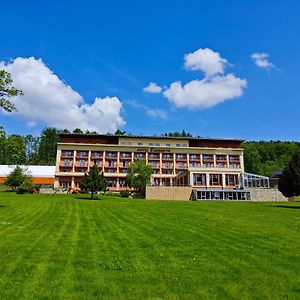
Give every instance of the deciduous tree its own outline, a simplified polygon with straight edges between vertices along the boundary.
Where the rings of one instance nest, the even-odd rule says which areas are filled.
[[[23,94],[22,90],[16,89],[13,85],[13,81],[11,77],[11,74],[7,72],[4,70],[0,70],[0,106],[4,111],[11,112],[17,109],[16,108],[15,105],[8,99],[11,97]]]
[[[145,194],[145,189],[147,184],[150,183],[151,176],[152,172],[152,167],[148,164],[147,164],[145,160],[137,160],[129,164],[128,170],[128,174],[126,175],[126,179],[129,186],[132,187],[142,193]]]

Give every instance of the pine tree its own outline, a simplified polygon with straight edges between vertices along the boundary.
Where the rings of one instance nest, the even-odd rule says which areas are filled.
[[[80,188],[83,190],[91,192],[91,199],[93,199],[94,195],[95,192],[102,191],[106,191],[107,189],[107,184],[103,174],[102,172],[101,174],[98,167],[94,165],[94,166],[90,168],[89,172],[85,174],[83,178],[80,183]]]

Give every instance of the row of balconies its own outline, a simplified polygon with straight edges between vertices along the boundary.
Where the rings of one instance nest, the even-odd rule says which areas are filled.
[[[98,159],[103,158],[103,152],[99,151],[91,151],[91,159]],[[105,157],[107,159],[118,159],[118,152],[106,152]],[[73,158],[74,151],[62,151],[61,158]],[[76,158],[88,158],[88,151],[76,151]],[[121,152],[119,158],[122,159],[132,159],[132,152]],[[202,154],[202,161],[214,161],[214,155],[210,154]],[[200,154],[189,154],[189,161],[200,161]],[[150,153],[148,155],[148,159],[153,160],[160,160],[160,154],[154,153],[156,154]],[[221,162],[227,162],[227,155],[216,155],[216,161]],[[146,153],[134,153],[133,158],[136,159],[146,159]],[[166,154],[162,153],[162,160],[174,160],[174,154]],[[176,160],[184,161],[187,160],[187,154],[176,154]],[[236,155],[229,155],[229,162],[238,162],[240,157]]]

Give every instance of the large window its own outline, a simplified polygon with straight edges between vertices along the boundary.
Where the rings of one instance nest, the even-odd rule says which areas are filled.
[[[238,185],[239,181],[238,179],[238,175],[236,174],[226,174],[225,181],[226,179],[226,186],[234,186]]]
[[[210,186],[222,186],[222,174],[210,174],[209,176],[210,182]]]
[[[193,182],[194,186],[201,186],[206,185],[206,174],[196,173],[193,176]]]

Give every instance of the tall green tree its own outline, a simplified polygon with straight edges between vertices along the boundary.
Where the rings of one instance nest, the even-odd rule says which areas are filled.
[[[56,161],[56,153],[58,138],[58,133],[57,129],[53,128],[47,128],[42,131],[42,132],[40,136],[40,140],[39,144],[38,151],[37,159],[39,164],[51,165],[55,165]]]
[[[8,136],[6,140],[6,146],[5,150],[6,152],[6,164],[17,164],[15,165],[24,164],[26,161],[26,156],[25,141],[23,137],[22,136],[13,134],[13,135]]]
[[[38,156],[37,158],[38,153],[39,141],[39,137],[36,137],[32,135],[26,135],[24,138],[25,143],[26,155],[26,164],[37,164],[38,162]]]
[[[3,127],[1,125],[0,127],[0,164],[6,164],[7,153],[6,150],[6,133]]]
[[[23,93],[21,90],[17,89],[13,86],[13,81],[10,73],[9,73],[4,70],[0,70],[0,106],[4,111],[11,112],[15,110],[17,110],[16,109],[15,105],[8,99],[14,96],[22,95]]]
[[[106,191],[107,187],[107,183],[104,177],[104,174],[100,172],[99,168],[96,166],[94,166],[90,168],[89,172],[84,174],[84,176],[79,185],[81,189],[87,191],[91,192],[91,199],[95,198],[94,197],[94,193],[98,192],[99,191]]]
[[[126,176],[126,180],[129,186],[135,189],[144,194],[145,194],[145,189],[147,184],[150,183],[151,175],[153,171],[150,165],[145,162],[147,161],[143,160],[137,160],[129,164],[128,171],[128,172]]]
[[[300,195],[300,149],[297,149],[293,155],[291,160],[284,170],[282,174],[279,179],[279,183],[278,188],[282,193],[284,196],[288,197],[292,197]]]

